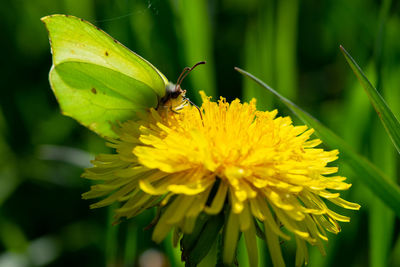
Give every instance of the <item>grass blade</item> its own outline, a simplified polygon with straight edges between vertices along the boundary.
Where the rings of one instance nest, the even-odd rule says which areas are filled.
[[[269,80],[270,81],[274,79],[274,58],[275,54],[274,47],[274,12],[273,14],[274,7],[274,1],[270,0],[264,2],[267,7],[265,12],[259,12],[254,20],[249,23],[246,30],[245,45],[244,56],[246,69],[265,80]],[[257,108],[260,110],[270,109],[272,102],[272,96],[266,96],[264,90],[246,78],[243,82],[243,101],[249,101],[253,98],[257,98]]]
[[[192,83],[195,90],[204,90],[208,96],[216,96],[216,84],[214,60],[213,53],[213,41],[212,28],[210,20],[210,13],[208,9],[208,1],[204,0],[192,1],[184,0],[186,1],[179,1],[179,6],[177,14],[176,14],[179,20],[179,31],[181,32],[182,36],[183,51],[185,56],[185,62],[186,66],[191,66],[200,61],[206,61],[208,65],[197,69],[188,78]],[[200,95],[196,94],[192,96],[200,103],[201,103]]]
[[[395,221],[393,212],[375,197],[371,197],[372,202],[369,219],[369,223],[370,261],[370,267],[379,267],[388,265],[388,258],[393,241],[393,237]],[[384,62],[384,46],[387,39],[386,34],[386,23],[390,16],[390,12],[392,0],[384,0],[381,4],[379,16],[379,25],[376,38],[374,53],[375,72],[377,78],[375,84],[371,77],[372,76],[368,75],[371,81],[384,97],[389,100],[394,96],[392,90],[388,90],[389,87],[384,80],[383,70]],[[395,149],[391,143],[386,137],[386,132],[378,123],[378,119],[374,118],[372,133],[374,137],[371,141],[372,155],[373,162],[382,168],[382,169],[392,180],[396,178],[397,160]],[[397,103],[395,105],[391,105],[392,109],[396,107]]]
[[[284,94],[292,99],[296,99],[297,71],[297,40],[298,42],[297,33],[298,26],[299,0],[287,0],[285,1],[277,1],[276,44],[276,58],[275,62],[277,83],[278,88],[282,88],[284,90]]]
[[[346,59],[348,63],[357,77],[359,81],[365,90],[372,104],[380,118],[385,128],[398,152],[400,153],[400,124],[399,122],[380,94],[374,87],[367,78],[361,69],[358,65],[346,50],[340,45],[340,48]]]
[[[374,196],[371,196],[369,218],[370,262],[370,267],[375,267],[388,266],[388,258],[393,240],[394,226],[394,217],[393,212]],[[372,141],[372,158],[374,163],[381,167],[384,172],[392,179],[396,177],[396,157],[397,155],[393,146],[387,137],[385,132],[376,118],[372,132],[374,137]]]
[[[234,68],[242,74],[252,79],[260,85],[274,94],[306,124],[311,128],[316,129],[316,134],[327,146],[338,148],[341,153],[341,157],[345,163],[349,165],[362,182],[378,197],[400,217],[400,188],[395,183],[390,180],[374,165],[365,158],[353,151],[353,150],[347,143],[326,127],[310,115],[298,107],[289,100],[282,96],[263,82],[251,74],[238,68]]]

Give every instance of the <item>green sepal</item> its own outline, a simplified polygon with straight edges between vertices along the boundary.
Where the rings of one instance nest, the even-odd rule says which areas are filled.
[[[184,254],[185,253],[191,251],[195,245],[205,225],[210,217],[210,216],[203,212],[197,217],[195,225],[192,232],[189,234],[184,234],[182,239],[181,240],[181,248]]]
[[[184,235],[181,241],[182,258],[185,262],[187,267],[193,266],[197,266],[201,261],[209,252],[211,248],[213,243],[216,241],[218,236],[221,229],[224,224],[224,216],[221,212],[220,214],[214,216],[204,215],[201,219],[197,219],[194,231],[190,234],[184,234]]]

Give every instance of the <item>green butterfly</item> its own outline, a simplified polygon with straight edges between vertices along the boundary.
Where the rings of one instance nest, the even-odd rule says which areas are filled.
[[[113,122],[136,118],[138,113],[151,107],[157,107],[170,105],[175,108],[187,103],[188,99],[184,97],[185,91],[180,88],[180,83],[189,71],[202,62],[191,68],[186,68],[178,80],[177,86],[167,80],[165,76],[149,62],[127,48],[97,27],[82,19],[67,15],[52,15],[41,18],[48,30],[53,58],[53,65],[50,71],[49,76],[51,87],[60,105],[63,114],[71,117],[98,134],[104,137],[116,137],[111,126]],[[169,103],[175,99],[175,103]]]

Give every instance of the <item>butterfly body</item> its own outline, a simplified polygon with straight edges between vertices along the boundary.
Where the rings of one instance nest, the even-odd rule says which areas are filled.
[[[166,92],[165,96],[160,99],[158,104],[157,109],[168,109],[173,111],[177,111],[181,109],[186,105],[189,103],[187,98],[185,97],[186,91],[181,89],[180,85],[176,85],[172,83],[169,83],[166,88]]]

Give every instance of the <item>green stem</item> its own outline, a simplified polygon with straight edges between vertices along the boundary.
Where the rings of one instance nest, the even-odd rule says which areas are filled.
[[[106,232],[106,266],[109,267],[113,267],[117,266],[117,262],[118,240],[118,235],[119,225],[113,225],[114,219],[114,209],[116,208],[116,204],[114,204],[108,207],[108,216]]]

